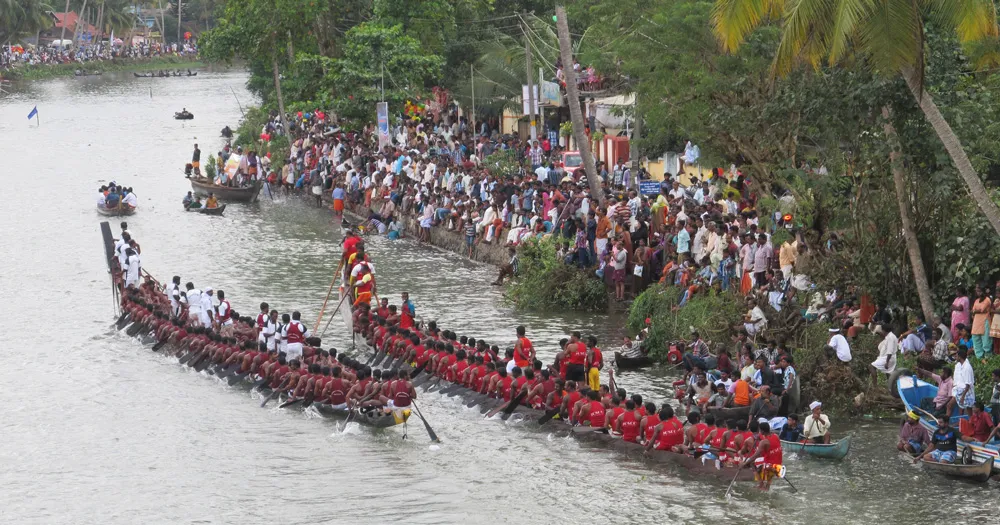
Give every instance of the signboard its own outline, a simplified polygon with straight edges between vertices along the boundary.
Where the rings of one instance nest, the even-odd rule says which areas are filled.
[[[550,106],[562,106],[562,98],[558,83],[546,81],[539,81],[540,93],[540,97],[535,98],[539,101],[541,105]]]
[[[640,193],[644,195],[656,195],[660,193],[660,181],[639,181],[639,187]]]
[[[522,85],[522,115],[529,115],[529,94],[527,84]],[[534,91],[535,115],[540,115],[540,97],[539,86],[535,85],[533,91]]]
[[[386,146],[390,144],[388,106],[386,102],[379,102],[377,105],[377,120],[379,144],[379,149],[381,150]]]

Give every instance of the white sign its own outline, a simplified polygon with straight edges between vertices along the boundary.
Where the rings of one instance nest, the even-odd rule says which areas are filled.
[[[522,86],[522,115],[529,115],[529,98],[528,87],[526,84]],[[539,88],[538,84],[533,86],[535,107],[535,115],[540,115],[540,103]]]

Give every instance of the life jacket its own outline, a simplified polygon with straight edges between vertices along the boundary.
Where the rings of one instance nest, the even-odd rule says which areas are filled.
[[[286,340],[288,344],[300,343],[304,343],[304,334],[306,330],[300,321],[293,320],[286,326]]]

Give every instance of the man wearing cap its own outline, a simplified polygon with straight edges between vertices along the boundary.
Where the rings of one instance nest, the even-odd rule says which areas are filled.
[[[836,354],[839,360],[843,362],[851,362],[852,356],[850,346],[846,338],[841,332],[840,328],[835,327],[829,329],[831,336],[828,345],[836,351]]]
[[[214,305],[212,297],[213,293],[213,289],[211,287],[207,287],[201,295],[201,310],[199,316],[199,320],[204,327],[209,328],[213,326],[215,317],[214,312]]]
[[[822,403],[818,401],[813,401],[809,406],[811,414],[805,418],[803,432],[807,441],[817,444],[829,444],[830,441],[829,430],[831,424],[829,418],[821,412]]]
[[[894,371],[896,364],[896,354],[898,350],[898,339],[892,332],[886,324],[876,326],[873,332],[881,341],[878,346],[879,354],[878,358],[872,363],[870,368],[871,372],[872,384],[877,385],[879,372],[890,374]]]
[[[929,435],[927,431],[920,423],[918,414],[912,410],[907,413],[907,415],[901,426],[899,433],[899,439],[897,445],[897,450],[914,455],[920,454],[927,446],[930,441]]]

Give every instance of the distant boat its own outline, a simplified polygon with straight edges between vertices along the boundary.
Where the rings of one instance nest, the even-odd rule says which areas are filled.
[[[105,216],[128,216],[132,215],[136,212],[136,208],[125,204],[120,204],[118,207],[110,208],[102,206],[97,206],[98,213]]]
[[[175,112],[174,117],[175,119],[180,120],[190,120],[194,118],[194,115],[189,112],[183,111],[181,112]]]

